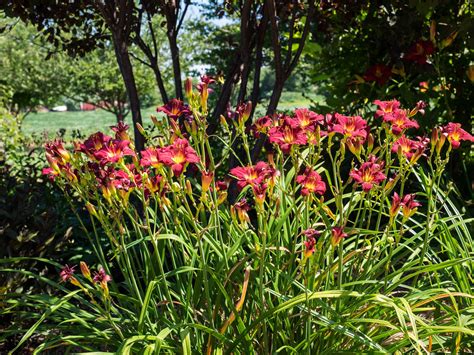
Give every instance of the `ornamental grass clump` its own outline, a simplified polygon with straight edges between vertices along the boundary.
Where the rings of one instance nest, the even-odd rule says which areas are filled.
[[[455,190],[443,174],[452,149],[474,138],[454,123],[435,129],[431,137],[421,136],[415,117],[425,111],[421,102],[412,110],[402,109],[398,101],[376,101],[377,113],[349,116],[337,113],[324,116],[302,108],[288,115],[280,113],[248,121],[252,108],[250,103],[241,104],[235,112],[221,118],[222,134],[207,135],[208,97],[214,80],[205,76],[195,91],[189,79],[186,84],[187,103],[175,99],[157,110],[166,115],[163,119],[153,118],[154,128],[144,132],[148,141],[145,151],[135,152],[124,124],[113,127],[114,137],[98,132],[68,151],[59,140],[45,146],[49,167],[44,172],[66,193],[75,211],[85,205],[93,221],[92,233],[88,234],[97,261],[92,275],[84,261],[80,265],[81,274],[72,265],[63,267],[58,282],[36,276],[60,292],[48,298],[11,294],[6,302],[11,312],[24,306],[44,312],[18,342],[19,349],[33,333],[41,333],[43,341],[38,350],[61,348],[128,353],[291,353],[357,352],[459,352],[474,348],[472,274],[474,251],[470,229],[473,220],[463,216],[454,196]],[[258,140],[265,140],[263,153],[254,150]],[[8,335],[23,331],[11,328]]]

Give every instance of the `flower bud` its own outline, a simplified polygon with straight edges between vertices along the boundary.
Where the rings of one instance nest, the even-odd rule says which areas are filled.
[[[437,43],[436,42],[436,21],[434,20],[432,20],[430,26],[430,39],[433,44]]]
[[[193,193],[191,184],[189,180],[186,180],[186,193],[190,196],[192,196]]]
[[[158,128],[160,128],[162,125],[161,121],[158,120],[156,116],[152,115],[151,114],[150,118],[154,125]]]
[[[220,191],[218,195],[217,205],[219,206],[221,204],[226,201],[227,197],[227,191]]]
[[[97,212],[94,206],[95,205],[93,205],[89,202],[87,202],[85,206],[86,206],[86,208],[91,216],[96,216],[97,218]]]
[[[84,277],[90,281],[92,281],[91,274],[89,269],[87,265],[84,261],[81,261],[80,264],[80,268],[82,273]]]
[[[453,31],[448,37],[443,40],[442,40],[441,44],[441,48],[445,48],[449,46],[450,46],[457,36],[459,32],[457,31]]]
[[[372,133],[369,133],[369,134],[367,138],[367,152],[369,155],[372,151],[374,146],[374,137]]]
[[[185,81],[185,94],[188,98],[192,97],[193,93],[192,78],[188,77]]]
[[[468,68],[466,72],[466,73],[468,77],[472,84],[474,81],[474,66],[472,63]]]
[[[146,132],[141,124],[137,123],[136,124],[137,128],[142,135],[145,136],[146,136]]]

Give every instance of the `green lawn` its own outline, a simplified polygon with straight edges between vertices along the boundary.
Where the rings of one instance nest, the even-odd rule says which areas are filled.
[[[81,134],[88,135],[100,130],[107,130],[109,126],[114,125],[116,121],[115,115],[103,110],[98,110],[94,111],[82,111],[31,113],[24,118],[22,129],[27,134],[46,134],[51,137],[56,135],[56,133],[62,129],[66,129],[66,136],[70,137],[74,130],[79,130]],[[142,114],[145,125],[151,122],[149,118],[151,114],[156,114],[156,107],[151,107],[146,109],[142,110]],[[129,125],[132,122],[130,113],[125,120]]]
[[[29,113],[26,117],[23,123],[23,131],[27,134],[46,135],[53,138],[61,129],[65,129],[65,133],[66,137],[71,137],[76,129],[83,135],[88,135],[100,130],[107,131],[109,126],[114,125],[116,121],[114,115],[108,112],[100,110],[94,111],[81,111],[59,112]],[[282,99],[279,106],[279,110],[288,110],[300,107],[309,107],[310,101],[302,96],[300,93],[288,92],[282,95]],[[145,126],[151,123],[149,116],[156,113],[156,107],[154,106],[142,110],[142,115]],[[264,105],[259,105],[257,108],[257,115],[264,115]],[[131,122],[131,115],[129,114],[125,120],[129,125]]]

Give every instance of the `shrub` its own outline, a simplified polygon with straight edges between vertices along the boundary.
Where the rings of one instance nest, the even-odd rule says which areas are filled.
[[[418,126],[415,117],[425,110],[422,102],[410,110],[402,109],[397,101],[378,101],[372,128],[361,116],[321,115],[299,108],[290,116],[280,114],[259,118],[250,126],[247,121],[252,108],[250,103],[240,105],[229,117],[221,120],[224,135],[207,136],[207,101],[209,80],[204,80],[195,92],[188,80],[186,89],[189,106],[176,99],[157,110],[166,114],[167,120],[153,119],[156,128],[147,133],[148,147],[137,155],[123,123],[113,128],[115,137],[98,132],[68,151],[59,140],[45,145],[49,167],[45,171],[77,205],[85,205],[93,219],[94,231],[101,227],[110,244],[103,244],[100,231],[89,236],[98,265],[63,266],[58,282],[22,270],[63,292],[55,297],[8,294],[4,301],[10,308],[21,304],[41,314],[17,344],[17,349],[35,332],[45,337],[37,352],[54,348],[143,353],[160,352],[250,353],[350,351],[380,351],[457,352],[472,348],[472,275],[473,243],[469,228],[472,220],[463,216],[453,196],[454,187],[442,177],[452,149],[474,138],[455,123],[434,130],[431,137],[412,137]],[[254,161],[256,142],[265,140],[266,159]],[[236,139],[241,143],[243,155],[234,150]],[[227,164],[231,154],[238,164],[229,168]],[[218,141],[224,150],[213,148]]]

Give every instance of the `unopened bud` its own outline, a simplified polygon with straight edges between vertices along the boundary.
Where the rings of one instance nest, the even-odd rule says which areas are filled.
[[[186,191],[189,196],[192,196],[193,193],[191,184],[189,180],[186,180]]]
[[[156,116],[152,115],[151,114],[150,118],[153,123],[157,128],[161,127],[162,123],[161,125],[161,121],[158,120]]]
[[[144,136],[146,136],[146,133],[142,125],[138,123],[136,123],[136,126],[140,133]]]
[[[368,137],[367,138],[367,150],[368,154],[370,154],[374,146],[374,137],[372,133],[369,133]]]
[[[80,264],[80,268],[82,273],[84,277],[90,281],[92,281],[91,274],[89,269],[87,265],[84,261],[81,261]]]
[[[437,43],[436,42],[436,21],[434,20],[432,20],[430,26],[430,39],[433,44]]]
[[[185,95],[189,98],[191,97],[193,93],[192,78],[188,77],[185,82]]]
[[[97,216],[97,212],[94,206],[89,202],[87,202],[86,205],[85,204],[87,211],[88,209],[89,214],[93,216]]]
[[[450,46],[457,36],[459,32],[457,31],[453,31],[448,37],[443,40],[441,44],[441,48],[445,48],[449,46]]]

